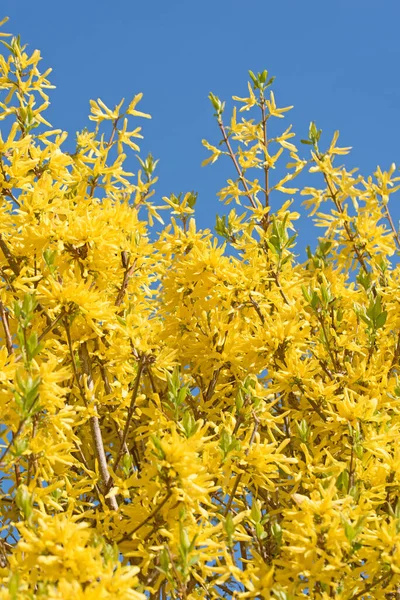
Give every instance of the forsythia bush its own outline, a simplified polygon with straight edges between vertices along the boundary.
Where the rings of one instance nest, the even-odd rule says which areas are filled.
[[[6,54],[0,57],[1,118],[0,157],[0,316],[1,320],[0,379],[1,440],[0,447],[0,599],[103,600],[251,598],[287,600],[299,598],[373,599],[400,598],[400,386],[398,379],[400,356],[400,271],[396,261],[400,240],[388,209],[389,196],[398,188],[394,165],[367,178],[336,163],[349,149],[337,147],[337,134],[326,151],[320,148],[320,132],[312,123],[307,141],[311,158],[301,158],[290,127],[272,137],[270,126],[290,108],[278,108],[266,72],[250,75],[248,98],[233,97],[250,120],[234,113],[227,123],[222,102],[210,93],[222,144],[205,143],[212,163],[223,156],[232,162],[233,177],[219,193],[221,201],[237,205],[217,220],[216,233],[195,230],[195,193],[164,198],[158,207],[151,202],[156,163],[151,156],[141,159],[135,179],[126,166],[126,151],[138,151],[139,119],[148,116],[137,109],[141,94],[111,110],[100,100],[90,102],[92,127],[77,134],[74,151],[66,151],[66,133],[52,128],[43,115],[48,105],[49,71],[39,72],[40,52],[29,54],[18,38],[2,37]],[[294,223],[299,216],[286,199],[298,192],[291,180],[309,171],[310,186],[301,189],[305,204],[325,233],[303,264],[296,260]],[[168,224],[157,234],[152,225],[169,211]]]

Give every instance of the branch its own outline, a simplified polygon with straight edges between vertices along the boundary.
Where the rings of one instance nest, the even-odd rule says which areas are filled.
[[[124,535],[118,542],[119,543],[130,540],[133,535],[140,529],[155,517],[170,498],[171,496],[171,492],[167,483],[168,490],[166,495],[157,507],[138,525],[130,532]]]
[[[369,273],[362,255],[357,247],[354,237],[352,233],[346,220],[344,220],[343,223],[349,240],[352,244],[357,258],[359,262],[365,273]],[[337,191],[333,190],[331,183],[326,173],[322,172],[331,197],[339,213],[342,215],[344,214],[343,208],[341,204],[337,198]],[[318,159],[321,160],[321,158],[318,154]]]
[[[399,235],[396,229],[394,224],[389,210],[387,204],[384,204],[385,214],[386,212],[386,217],[389,223],[391,228],[394,235],[395,241],[397,245],[398,248],[400,248],[400,240]]]
[[[98,416],[93,416],[89,419],[93,439],[95,446],[97,459],[98,461],[101,475],[106,495],[109,484],[112,479],[109,473],[102,435]],[[82,372],[86,375],[87,381],[87,386],[90,392],[93,392],[94,384],[92,373],[91,364],[86,342],[80,345],[79,352],[80,358],[82,362]],[[106,498],[106,501],[110,508],[114,510],[118,510],[118,505],[115,497]],[[94,395],[92,398],[93,402],[95,401]]]
[[[355,600],[359,598],[361,598],[379,584],[382,584],[384,581],[386,586],[387,585],[393,577],[394,574],[391,570],[389,573],[377,580],[374,580],[361,591],[352,596],[351,600]]]
[[[21,420],[19,424],[16,432],[12,436],[12,438],[7,446],[4,451],[0,458],[0,465],[4,460],[7,455],[11,449],[14,443],[22,431],[25,420]]]
[[[124,453],[131,420],[132,419],[136,400],[139,388],[140,380],[145,364],[145,356],[143,355],[139,361],[138,370],[135,381],[130,404],[128,411],[127,420],[126,420],[120,445],[120,448],[115,462],[113,468],[115,472]],[[110,488],[112,484],[112,479],[109,485]]]
[[[262,313],[259,305],[253,298],[251,294],[249,294],[249,298],[251,303],[260,319],[261,322],[264,326],[265,324],[265,318]]]
[[[262,117],[263,139],[264,145],[266,152],[268,147],[267,134],[267,117],[265,111],[265,99],[262,91],[261,106]],[[264,162],[265,186],[265,206],[268,207],[269,205],[269,166]]]
[[[107,395],[112,395],[112,390],[105,367],[102,361],[99,359],[99,366],[104,385],[104,388]],[[119,428],[117,423],[113,419],[113,423],[115,427],[118,437],[120,441],[123,446],[123,452],[128,455],[130,454],[126,443],[122,444],[123,436],[123,432]],[[98,349],[98,344],[96,346]]]
[[[9,249],[1,234],[0,235],[0,247],[11,269],[17,277],[19,275],[20,271],[18,263]]]
[[[124,275],[123,281],[118,293],[117,298],[115,302],[115,306],[119,307],[122,304],[126,290],[128,286],[129,280],[133,273],[134,273],[135,269],[136,259],[133,264],[131,266],[127,266]]]
[[[278,289],[283,300],[284,300],[285,304],[290,305],[289,301],[281,285],[278,274],[277,272],[272,271],[272,275],[278,287]]]
[[[12,340],[12,337],[10,332],[8,320],[8,316],[4,306],[3,302],[0,301],[0,314],[3,325],[5,335],[6,343],[8,353],[9,357],[14,351]]]
[[[52,321],[51,321],[38,337],[38,341],[40,342],[57,324],[66,314],[65,308],[63,307],[59,315]]]
[[[245,191],[245,194],[250,201],[253,208],[256,208],[256,204],[250,192],[250,190],[244,177],[243,172],[238,163],[234,152],[231,146],[224,126],[221,118],[218,119],[218,124],[222,133],[225,144],[228,150],[229,155],[231,158]]]
[[[243,473],[238,473],[233,486],[232,491],[225,509],[224,516],[226,517],[230,510],[231,510],[232,504],[236,494],[238,486],[239,486]],[[259,425],[259,420],[253,410],[253,417],[255,422],[253,430],[250,438],[248,447],[245,452],[245,456],[248,456],[251,447],[254,441]]]

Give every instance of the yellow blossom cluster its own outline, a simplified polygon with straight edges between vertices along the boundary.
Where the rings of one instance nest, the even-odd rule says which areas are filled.
[[[337,133],[326,150],[322,150],[321,131],[312,123],[306,141],[311,156],[302,157],[290,126],[273,137],[276,118],[282,119],[290,107],[278,108],[267,72],[250,73],[249,97],[233,97],[238,105],[226,124],[224,102],[210,93],[220,138],[215,144],[203,141],[211,156],[203,162],[230,161],[233,175],[219,194],[221,201],[236,204],[216,220],[215,232],[196,229],[194,191],[165,198],[157,206],[152,199],[157,161],[150,155],[139,160],[137,173],[128,152],[138,152],[141,129],[137,122],[150,116],[137,109],[141,94],[110,109],[99,99],[90,103],[90,127],[79,133],[72,148],[65,132],[52,128],[44,116],[49,100],[49,71],[39,72],[40,52],[29,54],[19,38],[1,34],[4,50],[0,64],[0,600],[272,599],[395,599],[400,595],[400,384],[399,235],[389,211],[390,195],[400,187],[395,164],[367,178],[335,162],[350,149],[337,147]],[[290,207],[297,192],[324,234],[303,263],[296,256],[296,222],[300,215]],[[307,186],[292,187],[297,175],[308,173]],[[154,218],[164,227],[156,234]]]

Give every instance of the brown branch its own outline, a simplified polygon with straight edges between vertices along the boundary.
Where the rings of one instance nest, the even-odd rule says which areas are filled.
[[[124,273],[124,276],[123,281],[118,293],[117,298],[115,302],[115,306],[119,307],[122,303],[128,286],[129,280],[133,273],[134,273],[135,269],[136,259],[132,265],[127,267]]]
[[[81,379],[80,379],[75,360],[69,326],[67,319],[64,319],[64,325],[66,332],[68,345],[75,379],[79,389],[80,394],[85,405],[87,408],[87,401],[85,393],[81,383]]]
[[[58,323],[66,314],[65,308],[62,308],[62,309],[59,315],[52,321],[51,321],[38,337],[38,341],[40,342]]]
[[[392,371],[397,368],[396,367],[400,357],[400,333],[399,333],[393,357],[391,364],[391,366],[388,374],[391,375]]]
[[[351,600],[355,600],[362,597],[369,592],[376,586],[385,582],[385,585],[387,585],[393,577],[393,572],[390,571],[389,573],[383,576],[379,579],[378,580],[374,580],[361,591],[357,593],[353,596],[352,595]]]
[[[83,464],[87,470],[91,470],[86,459],[82,450],[78,443],[74,440],[74,444],[81,458]],[[95,482],[94,486],[98,499],[101,503],[101,498],[102,496],[101,491],[98,485]]]
[[[119,116],[113,121],[113,125],[110,137],[105,147],[107,151],[111,146],[113,142],[117,129],[118,123],[121,117]],[[92,181],[90,185],[89,197],[93,197],[94,192],[96,187],[97,187],[99,178],[100,176],[98,175],[94,177],[93,177]]]
[[[250,201],[253,208],[256,208],[256,204],[250,192],[250,190],[244,177],[243,172],[238,163],[234,152],[231,146],[224,126],[221,117],[219,117],[218,122],[225,144],[228,150],[229,155],[234,165],[245,191],[245,194]]]
[[[321,314],[316,313],[317,319],[320,324],[321,325],[325,340],[326,340],[326,347],[333,366],[338,373],[340,373],[340,366],[337,360],[337,357],[335,358],[333,351],[331,347],[326,328],[325,321]]]
[[[11,333],[10,332],[8,319],[8,315],[5,309],[3,302],[0,301],[0,314],[3,325],[5,335],[6,343],[8,353],[9,357],[14,351]]]
[[[265,110],[265,99],[262,91],[261,106],[262,118],[263,140],[264,145],[265,149],[265,152],[267,152],[268,145],[267,136],[267,116]],[[269,166],[264,162],[265,186],[265,206],[269,208]]]
[[[128,409],[128,413],[123,432],[122,438],[120,444],[120,448],[115,462],[113,466],[115,472],[124,453],[124,448],[125,448],[131,420],[133,416],[135,405],[140,383],[140,379],[145,365],[145,356],[143,355],[140,360],[138,365],[138,369],[135,381],[131,399],[130,405]]]
[[[344,218],[343,222],[349,241],[351,242],[357,258],[359,262],[365,273],[369,273],[367,268],[363,257],[358,248],[353,235],[346,220]],[[344,214],[343,208],[340,202],[337,198],[337,191],[333,191],[332,185],[329,179],[327,174],[323,171],[323,175],[331,197],[339,213],[343,216]],[[317,155],[319,160],[322,162],[320,155]]]
[[[98,463],[105,491],[104,495],[106,495],[110,482],[112,479],[109,473],[102,435],[98,416],[93,416],[89,419],[92,436],[95,446]],[[82,373],[86,376],[87,386],[90,392],[93,393],[94,385],[91,364],[86,342],[80,344],[79,353],[82,364]],[[118,504],[116,498],[113,496],[106,499],[106,501],[110,508],[114,510],[118,510]],[[94,394],[92,397],[93,402],[95,401]]]
[[[2,195],[10,197],[16,205],[20,208],[21,204],[20,203],[14,195],[11,189],[4,186],[3,185]],[[8,184],[10,183],[10,181],[5,171],[3,160],[3,156],[1,154],[0,156],[0,166],[1,172],[3,176],[4,182]]]
[[[400,240],[399,235],[396,229],[389,210],[387,204],[384,204],[385,214],[386,212],[386,217],[389,223],[391,228],[394,235],[395,241],[399,249],[400,247]]]
[[[228,502],[225,509],[224,516],[226,517],[231,509],[232,505],[234,499],[239,485],[242,478],[243,473],[238,473],[235,480]],[[248,456],[251,447],[254,441],[259,425],[259,420],[253,410],[253,417],[255,422],[253,430],[250,438],[248,447],[245,452],[245,456]]]
[[[103,380],[104,386],[105,391],[107,395],[112,395],[112,390],[105,367],[102,361],[99,361],[100,372]],[[114,425],[116,430],[116,432],[120,441],[123,446],[123,452],[128,455],[130,454],[126,443],[122,444],[123,437],[123,433],[118,426],[118,424],[113,420]]]
[[[204,397],[204,401],[206,402],[211,399],[215,391],[215,390],[222,367],[217,368],[219,369],[214,370],[213,374]]]
[[[308,400],[312,407],[315,411],[321,418],[324,422],[326,422],[326,418],[319,407],[314,400],[313,400],[309,397],[306,396]]]
[[[167,483],[168,490],[166,495],[157,507],[138,525],[130,532],[124,535],[118,542],[119,543],[130,540],[132,535],[133,535],[155,517],[160,511],[166,503],[171,497],[171,492]]]
[[[204,399],[206,401],[210,400],[215,390],[218,380],[218,379],[223,367],[221,366],[214,370],[213,374],[207,389]],[[224,338],[222,344],[217,348],[217,352],[221,354],[224,350],[229,330],[229,327],[225,332]],[[234,313],[231,313],[228,318],[228,326],[234,318]]]
[[[290,304],[288,299],[281,285],[279,278],[278,273],[274,272],[272,272],[273,279],[274,279],[278,287],[278,289],[283,300],[284,300],[285,304],[289,305]]]
[[[5,458],[8,454],[16,440],[18,438],[22,431],[24,425],[26,421],[26,419],[22,419],[24,420],[21,420],[15,433],[16,434],[13,434],[11,439],[0,458],[0,464],[3,463],[3,462]]]
[[[265,325],[265,318],[261,312],[261,310],[258,303],[254,300],[251,294],[249,294],[249,298],[251,303],[260,319],[262,324]]]
[[[18,488],[22,481],[21,480],[21,476],[20,467],[19,463],[15,463],[17,464],[14,464],[14,469],[16,481],[16,487]],[[4,500],[2,497],[2,501]]]
[[[19,275],[20,271],[20,269],[18,263],[9,249],[6,243],[3,238],[2,234],[0,234],[0,248],[2,251],[11,269],[17,277]]]

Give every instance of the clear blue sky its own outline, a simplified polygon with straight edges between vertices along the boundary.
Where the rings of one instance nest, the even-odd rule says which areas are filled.
[[[10,17],[7,30],[22,34],[22,40],[43,53],[43,67],[53,67],[52,80],[57,86],[51,96],[50,118],[52,125],[74,132],[86,125],[89,99],[98,97],[111,105],[140,91],[144,92],[141,109],[152,114],[152,121],[143,120],[145,139],[142,149],[160,159],[157,197],[194,189],[199,193],[197,220],[201,227],[214,227],[216,210],[221,214],[225,208],[217,204],[216,193],[233,173],[226,163],[201,168],[200,163],[208,155],[201,143],[202,138],[217,141],[218,133],[207,96],[211,90],[224,100],[235,94],[245,95],[248,68],[254,71],[266,68],[277,77],[274,87],[278,106],[295,105],[285,122],[292,122],[298,138],[306,137],[309,122],[315,119],[327,143],[335,128],[341,131],[340,145],[354,147],[347,164],[359,167],[364,174],[372,173],[378,164],[387,169],[392,162],[399,162],[399,127],[400,87],[398,73],[400,58],[399,28],[400,6],[396,0],[337,0],[329,2],[320,0],[246,0],[203,0],[199,2],[179,0],[71,0],[58,2],[47,0],[8,0],[2,3],[2,12]],[[311,231],[310,225],[302,221],[300,237],[309,244]],[[393,205],[392,210],[397,223],[400,210]],[[132,157],[132,169],[138,170]]]

